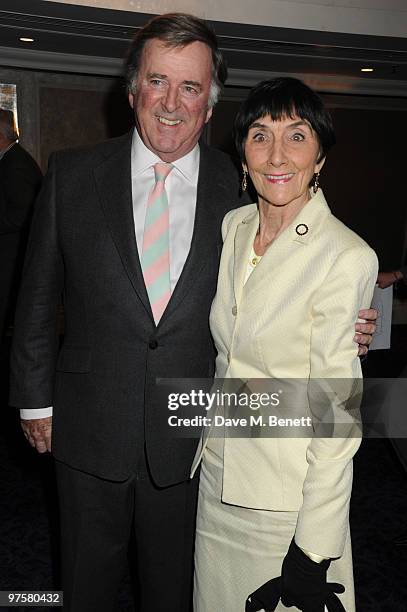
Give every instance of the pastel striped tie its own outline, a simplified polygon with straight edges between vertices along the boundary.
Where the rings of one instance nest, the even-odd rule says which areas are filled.
[[[167,194],[165,188],[165,180],[173,168],[173,165],[162,162],[154,164],[155,185],[148,199],[144,230],[141,264],[146,287],[155,322],[158,323],[171,297],[169,247],[169,215]]]

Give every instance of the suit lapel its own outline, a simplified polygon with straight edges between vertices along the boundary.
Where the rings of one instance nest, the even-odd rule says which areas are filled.
[[[210,242],[210,238],[220,233],[220,227],[218,227],[218,215],[212,214],[211,209],[212,204],[215,199],[214,189],[217,188],[213,184],[210,162],[210,153],[201,145],[200,158],[199,175],[197,189],[197,196],[195,216],[193,232],[190,249],[181,274],[170,300],[159,324],[164,321],[177,309],[184,298],[208,261],[208,250]]]
[[[124,267],[134,289],[150,316],[152,317],[151,309],[145,286],[137,249],[135,233],[132,201],[131,182],[131,152],[132,132],[123,138],[123,144],[119,149],[94,169],[94,175],[99,196],[110,230],[113,239]]]

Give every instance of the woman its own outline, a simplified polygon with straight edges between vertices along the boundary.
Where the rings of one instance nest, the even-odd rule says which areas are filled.
[[[309,381],[316,379],[348,380],[347,393],[351,396],[352,381],[362,378],[360,365],[353,339],[353,325],[360,307],[369,307],[377,274],[377,258],[366,243],[331,214],[318,183],[327,151],[334,142],[333,124],[319,97],[302,82],[291,78],[280,78],[262,82],[253,89],[239,111],[235,125],[235,138],[243,169],[243,189],[249,175],[258,195],[258,202],[227,213],[222,228],[224,240],[217,291],[209,320],[218,353],[216,364],[217,378],[252,379],[308,379],[309,414],[315,414]],[[243,612],[247,597],[270,580],[283,574],[282,581],[267,586],[248,602],[248,609],[287,609],[278,600],[307,612],[322,612],[325,603],[334,605],[340,586],[328,587],[327,582],[341,583],[346,591],[339,596],[347,612],[355,611],[348,515],[352,478],[352,458],[359,446],[359,437],[272,438],[242,439],[208,437],[204,442],[193,467],[203,455],[197,523],[194,607],[196,612]],[[257,595],[262,605],[255,607]]]

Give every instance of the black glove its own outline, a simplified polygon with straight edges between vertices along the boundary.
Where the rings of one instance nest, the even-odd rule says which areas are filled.
[[[267,612],[273,612],[277,606],[281,597],[282,583],[281,577],[277,577],[267,582],[249,596],[246,601],[245,612],[256,612],[263,609]]]
[[[282,566],[282,591],[281,602],[288,607],[295,606],[304,612],[324,612],[324,605],[328,608],[329,612],[345,612],[343,606],[335,593],[343,593],[345,589],[342,585],[335,583],[327,583],[327,571],[331,563],[330,559],[324,560],[319,563],[313,561],[298,547],[293,538]]]
[[[277,606],[280,597],[283,604],[287,607],[295,606],[304,612],[324,612],[325,605],[329,612],[346,612],[336,593],[343,593],[345,589],[341,584],[326,582],[326,575],[331,560],[324,560],[320,563],[312,561],[295,543],[293,538],[282,566],[282,578],[274,578],[263,585],[248,597],[246,604],[246,612],[256,612],[264,608],[268,612],[274,611]]]

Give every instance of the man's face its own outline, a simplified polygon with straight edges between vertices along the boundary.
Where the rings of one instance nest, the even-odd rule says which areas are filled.
[[[172,162],[182,157],[194,148],[205,124],[211,118],[212,110],[207,108],[212,76],[212,63],[211,52],[208,46],[201,42],[196,41],[184,47],[169,47],[157,38],[148,41],[144,47],[137,78],[135,94],[129,93],[129,102],[135,112],[136,124],[139,133],[145,145],[165,162]]]

